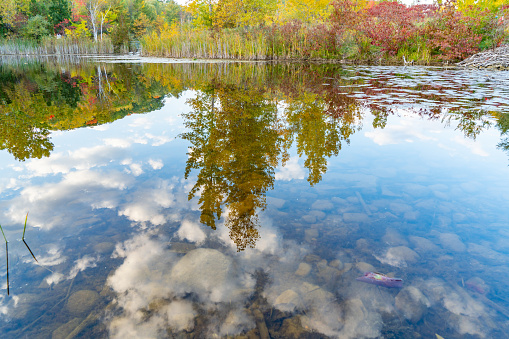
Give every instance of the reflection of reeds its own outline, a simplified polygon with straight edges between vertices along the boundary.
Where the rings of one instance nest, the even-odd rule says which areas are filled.
[[[6,267],[7,273],[7,288],[8,296],[10,292],[9,287],[9,274],[8,257],[8,242],[6,238],[5,234],[0,224],[0,229],[3,235],[5,241],[6,249],[6,263],[7,269]]]
[[[3,235],[5,241],[6,249],[6,267],[7,275],[6,273],[7,285],[7,291],[8,295],[10,294],[9,283],[9,272],[8,251],[8,242],[2,227],[0,224],[0,229]],[[22,240],[31,254],[35,261],[38,263],[38,261],[28,245],[24,239],[25,234],[26,230],[27,221],[28,215],[28,211],[25,218],[25,222],[22,236]],[[50,271],[52,270],[47,269]]]
[[[26,246],[32,256],[37,263],[38,261],[28,245],[24,239],[26,228],[27,223],[28,211],[25,220],[25,222],[23,231],[22,240]]]

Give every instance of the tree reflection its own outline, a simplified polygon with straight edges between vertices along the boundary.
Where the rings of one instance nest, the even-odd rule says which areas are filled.
[[[240,251],[248,247],[254,247],[259,236],[258,229],[258,210],[266,207],[265,192],[273,187],[276,167],[281,154],[286,153],[283,147],[282,128],[277,117],[277,106],[275,102],[265,99],[263,91],[251,88],[213,82],[210,87],[199,93],[196,98],[188,100],[193,111],[184,115],[189,132],[182,134],[183,138],[191,142],[192,146],[187,163],[185,176],[188,178],[192,169],[199,169],[196,183],[189,194],[189,200],[198,194],[201,212],[200,221],[214,229],[216,220],[221,218],[222,211],[221,205],[225,204],[228,210],[225,224],[230,230],[230,236]]]
[[[50,140],[51,130],[67,130],[110,122],[130,114],[148,112],[162,107],[163,95],[152,95],[153,92],[166,92],[157,84],[144,82],[140,67],[133,73],[124,65],[99,65],[70,65],[54,67],[50,64],[35,63],[19,68],[0,65],[0,149],[5,149],[13,155],[15,159],[22,161],[32,158],[48,157],[54,146]]]
[[[259,211],[266,207],[265,193],[274,186],[276,167],[288,161],[290,148],[294,145],[309,173],[307,179],[311,186],[318,184],[326,173],[329,158],[340,154],[343,147],[361,127],[364,118],[371,113],[373,128],[385,128],[391,116],[402,111],[454,126],[467,137],[474,138],[491,126],[497,125],[502,137],[499,147],[509,152],[509,118],[505,115],[477,109],[479,99],[474,99],[463,108],[448,93],[469,90],[451,82],[449,89],[446,82],[425,84],[392,80],[406,76],[399,74],[386,74],[375,76],[334,65],[266,64],[142,64],[92,64],[50,67],[43,65],[21,70],[0,68],[0,148],[8,151],[18,160],[48,156],[53,149],[50,137],[51,130],[65,130],[107,123],[134,113],[148,112],[161,108],[165,96],[178,97],[189,88],[196,92],[196,97],[188,101],[192,111],[184,115],[187,132],[181,136],[191,144],[185,171],[186,179],[196,169],[197,180],[188,197],[198,197],[201,222],[214,229],[222,216],[239,251],[254,246],[259,238]],[[410,106],[406,97],[410,92],[416,105]]]

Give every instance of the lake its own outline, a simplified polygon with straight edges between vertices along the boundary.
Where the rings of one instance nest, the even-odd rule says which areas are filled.
[[[0,334],[10,338],[418,338],[506,338],[509,326],[509,73],[430,67],[361,66],[151,59],[130,57],[74,59],[0,59],[0,222],[4,240],[0,249]],[[370,284],[356,279],[367,272],[376,273]],[[387,278],[401,278],[402,287],[390,288]]]

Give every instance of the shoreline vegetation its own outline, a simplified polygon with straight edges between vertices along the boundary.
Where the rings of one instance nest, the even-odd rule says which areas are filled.
[[[19,1],[5,0],[14,3],[9,13],[5,4],[0,9],[0,55],[100,55],[138,53],[142,56],[176,58],[323,62],[357,64],[403,64],[436,65],[453,64],[479,54],[476,63],[463,62],[458,64],[479,67],[488,64],[482,61],[482,56],[502,58],[503,63],[491,62],[488,67],[507,69],[507,55],[494,52],[509,43],[509,4],[504,0],[438,0],[433,4],[406,5],[398,1],[374,0],[317,0],[312,2],[300,0],[191,0],[184,7],[173,1],[143,0],[25,0]]]

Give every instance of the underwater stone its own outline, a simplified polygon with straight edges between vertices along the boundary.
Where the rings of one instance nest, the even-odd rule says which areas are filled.
[[[78,318],[74,318],[65,324],[61,325],[57,329],[53,331],[52,335],[52,339],[63,339],[67,338],[70,333],[77,327],[81,324],[82,320],[82,319]]]
[[[338,259],[334,259],[336,260],[332,260],[329,264],[329,266],[333,267],[339,270],[342,270],[344,267],[344,265],[342,261]]]
[[[280,295],[276,298],[274,306],[279,309],[283,311],[292,311],[298,306],[300,302],[300,298],[298,294],[294,291],[290,289],[286,290]]]
[[[375,267],[370,264],[363,262],[359,262],[355,264],[355,265],[358,270],[363,273],[366,272],[371,271],[375,271]]]
[[[412,263],[416,262],[419,257],[419,256],[416,252],[405,246],[396,246],[398,247],[393,247],[389,248],[386,255],[386,259],[389,261],[396,260],[402,260],[406,262],[407,263]]]
[[[421,253],[426,252],[435,252],[440,248],[428,239],[421,237],[416,236],[412,236],[409,238],[412,243],[414,246],[414,250]]]
[[[334,295],[318,286],[307,282],[305,282],[301,285],[300,290],[302,294],[302,297],[306,303],[313,303],[318,305],[327,303],[334,299]]]
[[[176,263],[171,272],[171,275],[175,284],[181,285],[184,291],[191,292],[211,291],[226,286],[231,275],[232,267],[232,259],[217,250],[204,248],[199,248],[189,252]]]
[[[113,252],[115,246],[113,243],[109,242],[103,242],[96,244],[94,247],[94,251],[97,253],[104,254]]]
[[[311,242],[312,240],[317,238],[319,235],[319,233],[317,229],[306,229],[305,232],[305,239],[307,242]]]
[[[382,237],[382,241],[387,244],[392,246],[397,245],[403,245],[407,247],[408,243],[400,233],[394,229],[388,228],[386,231],[385,235]]]
[[[402,312],[406,319],[410,320],[411,322],[416,323],[421,320],[430,305],[429,301],[419,289],[413,286],[402,288],[398,294],[395,299],[395,304],[398,309]]]
[[[460,239],[458,235],[451,233],[440,233],[439,238],[440,242],[444,248],[448,249],[455,252],[462,252],[466,251],[466,247],[465,245]]]
[[[343,216],[344,222],[368,222],[370,219],[368,215],[364,213],[344,213]]]
[[[286,201],[282,199],[273,197],[266,197],[267,206],[270,207],[272,207],[278,209],[282,208]]]
[[[90,290],[81,290],[72,294],[69,298],[67,304],[67,308],[70,313],[78,315],[84,315],[90,311],[91,311],[93,307],[99,299],[99,295],[97,292]]]
[[[315,223],[316,221],[316,216],[310,215],[309,214],[302,217],[302,218],[305,222],[310,223]]]
[[[314,216],[318,219],[316,220],[321,220],[325,218],[326,216],[326,215],[323,211],[317,210],[311,210],[308,215]]]
[[[304,277],[304,276],[308,275],[311,270],[311,265],[310,265],[306,263],[300,263],[298,268],[296,272],[295,271],[295,275]]]
[[[321,211],[325,210],[329,210],[333,209],[334,206],[331,201],[327,200],[317,200],[312,204],[311,208],[315,210],[321,210]]]
[[[196,249],[196,245],[189,243],[178,242],[174,242],[171,244],[171,248],[170,250],[171,252],[182,253],[187,253],[195,249]]]

